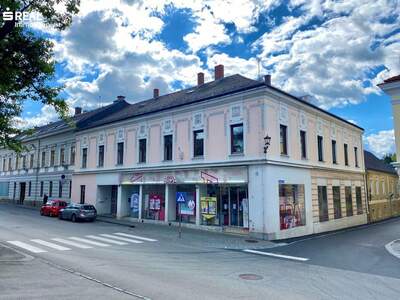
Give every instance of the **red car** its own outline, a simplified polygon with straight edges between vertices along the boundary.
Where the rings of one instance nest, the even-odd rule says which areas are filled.
[[[56,217],[59,215],[59,211],[67,206],[67,202],[60,200],[49,200],[51,201],[47,201],[47,203],[41,207],[40,212],[40,213],[42,216],[44,215],[52,217]]]

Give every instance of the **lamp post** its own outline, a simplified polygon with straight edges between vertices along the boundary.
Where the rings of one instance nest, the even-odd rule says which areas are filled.
[[[264,153],[266,154],[270,145],[271,139],[272,138],[268,135],[264,137]]]

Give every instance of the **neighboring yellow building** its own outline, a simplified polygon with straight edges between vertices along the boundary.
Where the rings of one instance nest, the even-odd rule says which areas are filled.
[[[398,176],[395,169],[390,165],[379,159],[374,155],[368,151],[364,151],[364,155],[366,172],[366,181],[368,193],[369,222],[373,222],[400,215],[400,200],[398,188]]]

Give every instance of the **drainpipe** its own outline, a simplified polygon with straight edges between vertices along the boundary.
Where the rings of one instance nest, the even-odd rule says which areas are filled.
[[[368,223],[370,222],[370,216],[369,205],[370,195],[368,190],[368,186],[367,182],[368,178],[367,172],[365,172],[363,176],[364,177],[364,181],[365,195],[366,195],[365,199],[366,207],[366,211],[367,215]]]
[[[38,191],[38,177],[39,169],[40,153],[40,139],[38,140],[37,157],[36,170],[35,191],[34,206],[36,206]]]

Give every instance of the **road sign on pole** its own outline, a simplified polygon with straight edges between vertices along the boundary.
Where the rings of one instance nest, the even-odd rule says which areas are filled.
[[[179,217],[179,238],[181,238],[181,234],[182,230],[181,228],[182,218],[181,208],[181,204],[186,202],[187,194],[186,192],[177,192],[176,195],[176,202],[178,203]]]

